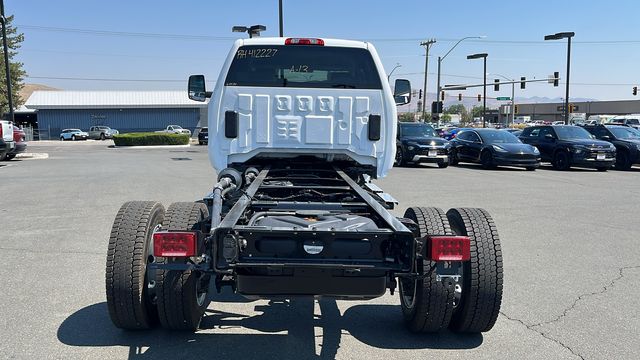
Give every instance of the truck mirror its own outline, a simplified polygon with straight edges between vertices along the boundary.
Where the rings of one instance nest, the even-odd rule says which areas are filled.
[[[408,104],[411,99],[411,85],[409,80],[403,79],[396,79],[394,89],[394,98],[397,105],[401,105]]]
[[[196,101],[203,102],[206,100],[206,96],[205,79],[204,75],[190,75],[188,82],[188,95],[189,99]]]

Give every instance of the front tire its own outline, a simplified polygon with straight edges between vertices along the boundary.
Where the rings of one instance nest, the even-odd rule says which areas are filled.
[[[210,302],[208,291],[210,276],[195,270],[159,270],[156,275],[156,282],[158,311],[160,322],[166,329],[193,331],[197,330],[204,313]],[[209,215],[207,207],[202,203],[177,202],[170,205],[167,210],[163,224],[163,229],[168,230],[193,231],[198,230],[204,232],[205,228],[205,222]],[[186,263],[187,259],[179,258],[162,258],[158,257],[156,261],[161,264],[172,263]]]
[[[405,159],[404,154],[402,147],[398,147],[396,153],[394,162],[394,166],[399,167],[403,167],[407,165],[407,163]]]
[[[104,141],[106,138],[105,134],[103,133],[101,133],[100,136],[100,140]]]
[[[552,165],[554,169],[564,171],[564,170],[568,170],[570,167],[570,161],[568,153],[564,151],[558,151],[554,156],[553,160]]]
[[[449,165],[449,163],[447,162],[440,162],[437,164],[439,168],[447,168]]]
[[[493,160],[493,156],[491,152],[487,150],[485,150],[481,155],[480,161],[484,169],[490,169],[494,168]]]
[[[624,150],[622,150],[618,152],[616,160],[615,168],[618,170],[629,170],[632,166],[633,164],[630,157],[628,152]]]
[[[469,237],[471,241],[471,259],[463,264],[463,275],[460,299],[454,311],[449,328],[453,331],[464,333],[476,333],[489,331],[494,325],[497,319],[501,304],[503,288],[503,262],[500,241],[496,227],[490,215],[484,209],[467,208],[449,209],[447,216],[455,234]]]
[[[76,136],[74,135],[72,135],[71,139],[72,141],[76,141]]]
[[[153,275],[147,271],[147,262],[152,249],[152,235],[155,229],[162,223],[165,211],[162,205],[156,202],[149,202],[134,201],[123,204],[116,216],[111,232],[109,241],[106,265],[106,295],[109,314],[112,321],[116,327],[131,330],[149,329],[157,324],[158,318],[157,310],[151,290],[153,286]]]
[[[436,332],[447,328],[451,318],[453,306],[453,288],[444,285],[442,281],[438,281],[435,272],[435,262],[421,259],[417,259],[414,271],[422,270],[428,275],[422,279],[401,278],[399,282],[399,291],[402,312],[406,326],[413,332]],[[420,238],[429,235],[451,235],[452,231],[444,211],[438,208],[413,207],[406,210],[404,217],[412,220],[418,225]]]

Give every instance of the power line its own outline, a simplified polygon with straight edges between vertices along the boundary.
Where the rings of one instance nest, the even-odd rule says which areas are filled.
[[[103,78],[65,77],[38,76],[31,76],[27,75],[26,78],[35,79],[58,80],[84,81],[94,81],[117,82],[153,82],[157,83],[164,82],[175,82],[186,83],[187,79],[135,79],[113,78]],[[216,82],[214,81],[206,81],[209,82]]]
[[[85,34],[107,36],[138,37],[145,38],[155,38],[181,40],[223,41],[235,40],[236,37],[186,34],[128,32],[104,30],[73,28],[56,27],[21,24],[16,26],[21,28],[39,31],[44,31],[70,33]],[[498,44],[551,45],[556,44],[539,40],[502,40],[480,39],[472,39],[467,42],[491,44]],[[640,44],[640,40],[634,40],[592,40],[574,41],[571,43],[580,44],[599,45],[622,44]],[[367,38],[366,41],[379,42],[419,42],[424,40],[424,38]],[[438,42],[456,42],[460,39],[446,38],[438,38]]]

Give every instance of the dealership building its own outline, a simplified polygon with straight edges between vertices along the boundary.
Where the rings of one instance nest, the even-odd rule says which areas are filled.
[[[57,139],[62,129],[75,128],[87,131],[91,126],[101,125],[106,126],[119,130],[121,133],[155,131],[164,129],[168,125],[177,125],[191,130],[194,135],[197,129],[207,126],[207,103],[193,101],[188,98],[186,91],[34,91],[25,104],[26,109],[36,114],[26,125],[32,127],[39,135],[40,139]]]

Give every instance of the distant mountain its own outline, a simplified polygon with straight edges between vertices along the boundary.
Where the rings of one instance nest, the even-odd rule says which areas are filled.
[[[23,101],[26,102],[33,92],[39,90],[50,90],[54,91],[59,89],[44,85],[38,84],[24,84],[19,94]]]
[[[482,101],[478,102],[477,96],[471,96],[463,94],[462,101],[458,101],[458,96],[445,94],[444,107],[446,108],[451,105],[462,104],[469,109],[475,106],[482,106]],[[562,103],[563,99],[559,97],[554,98],[534,96],[532,97],[516,97],[515,100],[516,104],[545,103]],[[416,111],[418,99],[414,96],[410,104],[398,107],[398,112],[405,112]],[[489,97],[487,100],[487,108],[497,108],[501,105],[510,104],[510,101],[498,101]],[[430,113],[431,107],[431,103],[435,101],[436,93],[429,93],[426,106],[426,111]],[[597,99],[587,98],[571,98],[571,101],[576,102],[597,101]],[[493,95],[488,95],[491,97],[496,97]]]

